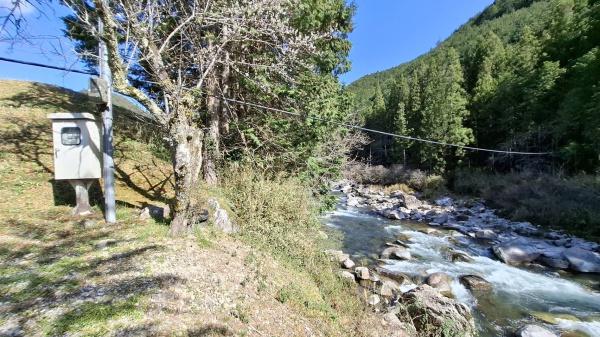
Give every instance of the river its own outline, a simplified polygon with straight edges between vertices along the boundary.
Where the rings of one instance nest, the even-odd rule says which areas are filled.
[[[541,267],[515,267],[502,263],[495,258],[489,242],[462,235],[456,236],[454,231],[440,229],[434,234],[424,234],[427,224],[410,220],[390,220],[375,214],[367,208],[347,207],[345,195],[340,194],[341,200],[336,210],[329,213],[322,219],[329,236],[336,238],[338,248],[351,255],[353,260],[373,266],[378,265],[392,271],[402,272],[421,282],[425,276],[434,272],[443,272],[453,277],[452,290],[455,299],[471,307],[480,337],[511,336],[518,327],[533,322],[543,325],[559,333],[579,331],[591,336],[600,336],[600,277],[596,274],[573,274]],[[387,242],[393,242],[400,237],[404,238],[414,259],[408,260],[378,260],[378,256]],[[467,274],[480,275],[493,285],[493,291],[477,298],[458,281],[458,277]],[[473,258],[470,262],[451,262],[446,255],[449,250],[465,252]],[[408,291],[416,285],[402,284],[402,291]],[[554,320],[554,324],[543,323],[538,318],[547,316],[546,320]]]

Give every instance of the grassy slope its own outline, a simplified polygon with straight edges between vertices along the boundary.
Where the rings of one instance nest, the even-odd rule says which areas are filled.
[[[72,333],[87,336],[123,335],[128,336],[164,335],[197,336],[217,336],[358,335],[370,333],[375,318],[356,307],[357,316],[332,315],[329,304],[324,303],[318,285],[302,272],[285,266],[266,253],[256,250],[234,238],[204,231],[182,238],[168,238],[166,224],[138,221],[137,207],[146,204],[162,205],[172,193],[170,164],[162,159],[164,153],[151,145],[151,135],[138,133],[127,127],[131,122],[117,115],[116,144],[118,223],[109,227],[103,223],[99,207],[94,216],[86,220],[70,217],[71,187],[53,183],[50,124],[45,114],[58,111],[92,111],[84,95],[46,85],[14,81],[0,81],[0,248],[0,333],[17,330],[28,336],[60,335]],[[280,291],[291,288],[302,289],[302,297],[282,301]]]

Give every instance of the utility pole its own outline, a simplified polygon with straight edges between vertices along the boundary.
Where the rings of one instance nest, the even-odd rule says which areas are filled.
[[[108,62],[108,54],[106,44],[102,38],[99,39],[99,71],[101,80],[105,82],[106,86],[106,101],[104,107],[102,119],[103,127],[103,172],[104,188],[105,210],[105,219],[107,223],[116,223],[116,208],[114,182],[113,136],[113,124],[112,89],[112,78]],[[104,31],[103,22],[99,18],[98,23],[98,31],[101,38]]]

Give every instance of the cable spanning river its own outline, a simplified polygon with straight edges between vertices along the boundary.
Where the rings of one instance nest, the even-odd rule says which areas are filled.
[[[600,277],[596,274],[574,274],[533,264],[526,267],[515,267],[499,261],[493,254],[490,241],[477,239],[467,235],[456,235],[456,231],[441,228],[431,231],[428,224],[411,220],[391,220],[376,214],[367,208],[348,206],[348,198],[342,195],[341,201],[336,210],[325,216],[323,222],[329,233],[339,239],[340,248],[356,261],[366,261],[372,266],[379,266],[388,270],[409,275],[414,282],[401,284],[401,291],[408,291],[413,288],[428,275],[435,272],[443,272],[453,277],[452,292],[455,299],[471,307],[481,337],[511,336],[518,327],[531,323],[542,325],[558,333],[581,333],[573,336],[600,336]],[[395,242],[399,237],[403,239],[413,258],[408,260],[378,260],[379,254],[388,242]],[[460,275],[478,275],[491,283],[493,290],[483,296],[475,296],[458,281]],[[447,251],[463,252],[470,256],[469,260],[452,262],[448,257]]]

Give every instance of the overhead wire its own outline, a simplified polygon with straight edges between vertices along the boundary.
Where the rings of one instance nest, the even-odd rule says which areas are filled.
[[[276,112],[284,114],[333,124],[370,133],[372,133],[413,141],[442,146],[452,147],[466,150],[483,152],[507,154],[512,155],[530,155],[532,156],[553,154],[550,152],[530,152],[506,150],[501,150],[456,144],[428,139],[403,135],[373,129],[320,117],[308,115],[281,109],[270,107],[264,105],[235,99],[222,96],[209,95],[220,100],[264,110]],[[0,57],[0,61],[3,61],[45,68],[89,75],[98,75],[98,73],[93,71],[80,70],[20,60],[3,57]]]

